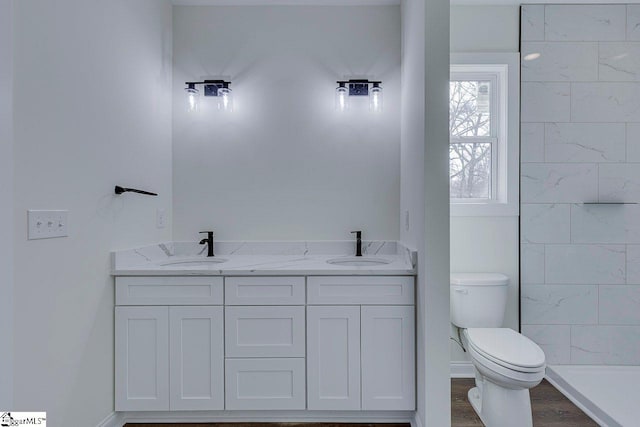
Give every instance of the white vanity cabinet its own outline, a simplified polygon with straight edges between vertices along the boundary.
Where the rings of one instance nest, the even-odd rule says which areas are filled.
[[[116,411],[299,410],[410,411],[415,409],[415,341],[414,276],[247,276],[190,276],[116,277],[115,340]]]
[[[327,410],[415,410],[415,322],[413,277],[409,276],[318,276],[308,278],[307,341],[308,409]]]
[[[115,307],[115,383],[116,393],[115,406],[117,411],[213,410],[224,408],[224,350],[222,291],[223,279],[214,277],[117,277],[116,282],[116,301],[123,304]],[[185,305],[155,305],[159,303],[167,304],[173,300]],[[203,300],[214,305],[198,306],[194,304]],[[129,303],[137,305],[123,305]]]

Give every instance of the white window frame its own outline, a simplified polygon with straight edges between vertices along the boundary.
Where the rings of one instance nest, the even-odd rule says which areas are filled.
[[[449,142],[492,142],[491,177],[491,199],[450,199],[450,208],[451,216],[519,216],[519,87],[520,83],[519,72],[520,55],[516,53],[470,53],[468,54],[451,54],[451,80],[492,80],[491,103],[491,125],[492,133],[491,137],[465,138],[452,138]]]

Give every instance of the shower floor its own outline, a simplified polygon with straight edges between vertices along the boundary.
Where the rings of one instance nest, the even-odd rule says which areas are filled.
[[[612,427],[632,427],[640,425],[640,412],[638,384],[640,384],[640,366],[591,366],[555,365],[547,368],[547,379],[558,388],[578,406],[593,417],[603,426]]]

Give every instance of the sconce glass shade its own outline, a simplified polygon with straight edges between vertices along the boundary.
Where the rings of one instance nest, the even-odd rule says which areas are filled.
[[[199,92],[193,84],[189,84],[189,85],[185,90],[186,95],[187,99],[187,112],[192,113],[196,113],[199,109]]]
[[[344,83],[339,83],[339,85],[336,89],[335,98],[335,107],[337,111],[346,111],[348,108],[348,98],[349,94],[348,89]]]
[[[224,111],[230,112],[233,111],[233,101],[232,90],[227,87],[222,87],[218,89],[218,109]]]
[[[378,83],[373,83],[373,87],[370,89],[369,94],[370,111],[378,113],[382,111],[383,103],[383,92],[381,88]]]

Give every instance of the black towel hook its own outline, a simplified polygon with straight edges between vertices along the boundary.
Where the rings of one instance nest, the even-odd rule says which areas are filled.
[[[140,194],[153,196],[157,196],[158,194],[141,190],[130,188],[126,188],[119,186],[115,186],[115,194],[119,195],[124,193],[127,192],[132,192]]]

